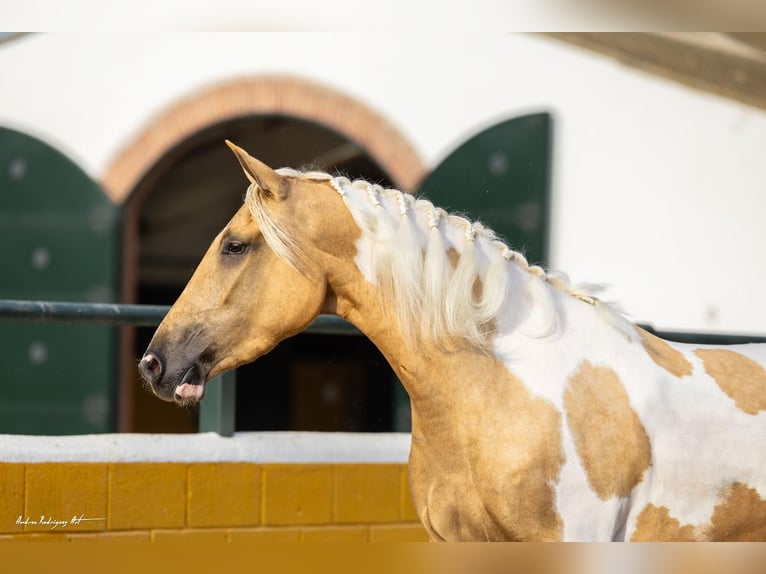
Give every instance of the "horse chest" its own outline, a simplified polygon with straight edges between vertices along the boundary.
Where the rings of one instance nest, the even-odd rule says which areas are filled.
[[[482,445],[455,445],[450,448],[429,444],[414,428],[409,468],[412,494],[417,511],[432,538],[438,540],[557,540],[561,538],[562,525],[555,506],[555,494],[547,477],[557,471],[558,461],[523,455],[500,458],[497,449]]]

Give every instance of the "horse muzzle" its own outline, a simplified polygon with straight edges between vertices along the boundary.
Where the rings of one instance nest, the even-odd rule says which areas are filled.
[[[138,368],[142,377],[151,388],[154,394],[165,401],[173,401],[180,404],[185,404],[201,400],[204,395],[206,376],[202,365],[197,361],[185,362],[180,365],[173,365],[172,370],[159,352],[155,351],[149,348],[139,363]]]

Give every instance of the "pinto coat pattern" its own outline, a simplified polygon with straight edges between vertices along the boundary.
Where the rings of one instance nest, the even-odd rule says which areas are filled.
[[[766,346],[708,347],[670,343],[643,331],[585,290],[571,286],[565,276],[534,267],[485,228],[397,191],[323,174],[271,169],[229,142],[250,183],[245,203],[211,245],[185,290],[157,330],[138,369],[157,396],[183,404],[201,399],[207,379],[257,358],[325,313],[336,314],[360,328],[382,351],[411,397],[413,420],[409,473],[414,505],[432,540],[596,541],[605,540],[766,540]]]

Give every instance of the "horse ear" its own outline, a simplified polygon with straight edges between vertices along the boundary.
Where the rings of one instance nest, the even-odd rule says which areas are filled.
[[[287,180],[274,171],[270,167],[249,155],[245,150],[239,147],[227,139],[226,143],[236,156],[245,174],[250,182],[256,184],[264,196],[268,199],[273,199],[282,200],[286,198],[289,186]]]

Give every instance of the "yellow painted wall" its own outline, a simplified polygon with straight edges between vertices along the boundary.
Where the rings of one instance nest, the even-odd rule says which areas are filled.
[[[420,541],[428,538],[411,505],[405,464],[281,464],[211,463],[0,463],[0,540],[50,540],[73,541],[101,539],[246,541]]]

